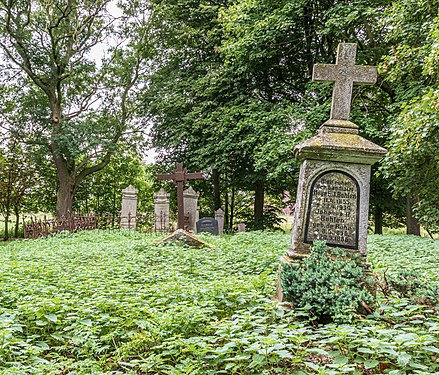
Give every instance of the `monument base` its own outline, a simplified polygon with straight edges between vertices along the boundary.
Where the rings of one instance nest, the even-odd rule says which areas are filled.
[[[295,263],[297,264],[300,260],[309,256],[309,254],[307,254],[302,256],[296,257],[294,256],[292,257],[288,255],[284,256],[285,257],[280,258],[280,262],[278,268],[278,276],[276,286],[276,292],[274,297],[274,301],[275,300],[279,302],[285,302],[285,297],[282,290],[282,286],[281,273],[283,264],[288,263]]]
[[[200,239],[194,235],[182,229],[179,229],[156,242],[156,245],[168,243],[172,242],[175,243],[180,243],[189,246],[193,247],[198,248],[206,247],[213,248],[214,246]]]

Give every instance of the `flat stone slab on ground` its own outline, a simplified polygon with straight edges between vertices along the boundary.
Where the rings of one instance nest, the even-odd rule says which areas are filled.
[[[215,246],[204,241],[192,234],[182,229],[179,229],[156,242],[156,245],[168,243],[172,242],[177,243],[182,243],[189,246],[197,248],[207,247],[212,248]]]

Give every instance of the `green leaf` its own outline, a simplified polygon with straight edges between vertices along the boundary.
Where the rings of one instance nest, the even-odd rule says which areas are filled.
[[[368,360],[364,362],[364,365],[365,369],[372,369],[376,367],[380,362],[377,360]]]
[[[54,314],[46,314],[48,315],[44,315],[44,316],[47,320],[52,322],[55,323],[56,323],[58,319],[56,315]]]

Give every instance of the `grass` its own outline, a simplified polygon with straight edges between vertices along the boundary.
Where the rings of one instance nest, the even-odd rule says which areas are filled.
[[[379,296],[380,305],[375,313],[367,319],[360,318],[352,324],[314,326],[306,321],[307,310],[285,312],[269,298],[274,294],[278,261],[289,245],[289,235],[255,232],[221,237],[203,236],[216,248],[199,250],[173,245],[154,246],[157,236],[125,231],[96,231],[61,235],[52,238],[8,243],[0,248],[0,375],[43,374],[48,375],[189,374],[437,374],[439,370],[439,319],[435,306],[421,305],[404,298]],[[408,236],[369,236],[369,259],[378,272],[390,274],[409,267],[427,280],[438,280],[439,242]]]

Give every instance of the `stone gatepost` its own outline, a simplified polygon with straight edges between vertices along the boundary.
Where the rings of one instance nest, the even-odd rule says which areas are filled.
[[[137,201],[138,190],[136,190],[133,186],[129,185],[126,189],[122,190],[122,205],[120,223],[120,228],[125,229],[135,230],[136,228]]]
[[[355,65],[356,44],[342,43],[338,49],[336,65],[318,64],[314,65],[313,80],[335,82],[330,119],[321,126],[317,135],[297,145],[294,151],[296,157],[301,163],[290,249],[287,252],[287,256],[281,259],[281,263],[292,262],[309,255],[314,241],[325,241],[328,247],[344,248],[366,255],[371,165],[383,157],[387,150],[359,136],[359,127],[348,120],[350,109],[353,82],[374,84],[377,76],[375,67]],[[277,298],[282,301],[283,297],[278,279]]]
[[[169,202],[170,194],[166,192],[162,187],[158,192],[154,194],[154,227],[156,232],[165,232],[169,231],[170,223],[169,224],[170,216],[170,204]]]
[[[183,198],[184,214],[188,216],[189,218],[188,226],[187,230],[196,233],[196,223],[199,216],[198,209],[198,200],[199,194],[193,188],[189,186],[190,187],[183,192]]]
[[[217,220],[218,224],[218,231],[219,235],[222,235],[224,231],[224,218],[225,214],[223,210],[220,207],[215,213],[215,219]]]

